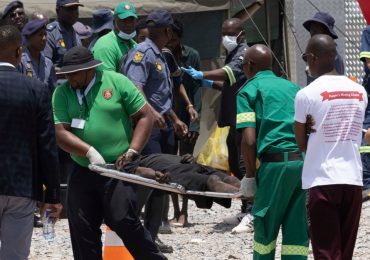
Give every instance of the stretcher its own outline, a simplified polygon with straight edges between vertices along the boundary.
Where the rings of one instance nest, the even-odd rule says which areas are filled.
[[[98,165],[94,164],[89,164],[89,169],[103,176],[104,176],[121,180],[128,182],[137,184],[156,189],[158,189],[182,195],[194,195],[210,197],[219,198],[242,198],[242,192],[232,193],[225,193],[206,191],[195,191],[187,190],[182,186],[175,183],[163,184],[151,179],[145,178],[139,176],[134,174],[130,174],[126,173],[116,170],[113,164]]]

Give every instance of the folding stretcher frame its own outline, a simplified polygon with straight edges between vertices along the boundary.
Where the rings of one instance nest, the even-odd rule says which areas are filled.
[[[242,198],[241,192],[233,193],[226,193],[203,191],[193,191],[187,190],[182,186],[178,184],[174,183],[167,184],[163,184],[151,179],[144,178],[134,174],[130,174],[122,172],[116,170],[113,164],[100,165],[90,164],[89,169],[103,176],[122,180],[128,182],[137,184],[153,188],[175,193],[182,195],[196,195],[209,197],[220,198]]]

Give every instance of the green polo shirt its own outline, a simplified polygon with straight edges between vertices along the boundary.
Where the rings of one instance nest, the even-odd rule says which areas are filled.
[[[131,81],[121,74],[109,71],[97,71],[96,76],[95,83],[87,94],[85,101],[80,105],[76,92],[67,82],[57,88],[54,93],[52,100],[55,124],[65,123],[70,125],[73,119],[80,118],[86,120],[84,129],[71,128],[71,132],[82,140],[96,149],[103,157],[107,163],[112,163],[123,153],[129,148],[133,133],[133,126],[130,117],[141,109],[146,103],[144,98]],[[87,167],[90,161],[85,157],[78,156],[71,154],[72,159],[80,165]]]
[[[294,101],[296,94],[300,89],[297,85],[289,81],[274,75],[272,71],[268,70],[257,73],[253,78],[248,81],[239,92],[237,96],[237,129],[241,129],[249,127],[256,128],[257,134],[257,157],[260,158],[263,153],[275,153],[289,151],[294,151],[298,150],[295,140],[294,127]]]
[[[100,67],[100,69],[107,70],[116,71],[114,72],[119,72],[120,68],[120,64],[123,57],[128,51],[137,45],[134,40],[123,40],[118,37],[116,33],[112,29],[112,31],[98,39],[94,46],[92,51],[95,59],[102,61],[104,63]]]

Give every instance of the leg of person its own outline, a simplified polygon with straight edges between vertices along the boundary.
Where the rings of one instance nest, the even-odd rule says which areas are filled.
[[[159,233],[164,234],[171,234],[172,232],[171,228],[170,227],[169,216],[168,218],[169,211],[169,207],[170,195],[166,195],[165,194],[164,199],[165,200],[162,214],[162,221],[161,225],[159,229]]]
[[[23,260],[29,259],[28,258],[30,251],[31,242],[33,226],[34,209],[36,205],[36,201],[26,198],[17,197],[0,195],[1,215],[1,222],[0,227],[1,235],[0,239],[1,243],[0,252],[0,259]]]
[[[309,227],[311,242],[315,259],[332,260],[342,260],[341,249],[341,243],[342,239],[341,228],[341,224],[338,206],[341,205],[341,201],[343,196],[341,187],[337,185],[330,185],[326,186],[318,186],[310,188],[308,192],[308,205],[307,209],[308,211]]]
[[[159,250],[148,231],[142,225],[136,213],[137,196],[136,195],[136,185],[116,180],[111,179],[107,184],[105,188],[106,192],[104,201],[105,213],[104,217],[107,224],[112,230],[116,232],[135,259],[155,259],[167,259]]]
[[[68,218],[74,259],[79,260],[90,259],[88,260],[102,259],[102,252],[101,231],[100,227],[102,223],[104,211],[103,202],[103,198],[100,190],[103,189],[105,183],[109,178],[101,176],[88,170],[88,168],[82,167],[74,163],[72,173],[69,178],[67,194],[68,212]]]
[[[257,188],[254,204],[252,211],[254,219],[254,259],[274,259],[275,255],[276,243],[277,236],[281,225],[282,224],[292,195],[296,186],[290,175],[286,173],[286,165],[289,162],[279,162],[275,163],[262,163],[256,174]]]
[[[342,242],[342,260],[348,260],[352,259],[353,252],[356,241],[357,233],[359,225],[360,218],[362,206],[361,186],[344,185],[345,192],[343,198],[343,205],[341,208],[341,224]]]
[[[290,175],[289,179],[292,183],[292,188],[294,191],[289,202],[282,224],[282,247],[281,258],[288,260],[292,259],[301,260],[307,259],[309,247],[308,227],[306,205],[306,191],[302,190],[301,175],[303,162],[297,161],[293,161],[286,164],[287,170],[286,174]]]

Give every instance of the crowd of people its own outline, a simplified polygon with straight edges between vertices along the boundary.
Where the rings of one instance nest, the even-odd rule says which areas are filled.
[[[135,259],[167,259],[164,253],[172,253],[174,248],[159,239],[158,233],[171,233],[171,225],[187,226],[187,197],[183,197],[181,209],[177,195],[170,194],[174,205],[174,218],[170,221],[168,216],[170,197],[165,191],[102,176],[90,170],[89,164],[115,164],[117,170],[166,183],[175,182],[190,190],[242,193],[241,213],[226,220],[236,225],[235,232],[254,231],[253,259],[274,259],[278,232],[282,230],[282,258],[307,259],[310,240],[315,259],[352,259],[361,212],[363,179],[365,189],[369,189],[369,153],[370,131],[363,133],[369,126],[368,94],[370,59],[370,28],[363,31],[360,57],[365,67],[364,87],[344,77],[345,67],[334,40],[339,37],[334,30],[335,19],[329,14],[320,11],[302,25],[311,35],[302,59],[306,62],[307,86],[299,86],[274,74],[272,50],[262,43],[248,46],[245,22],[264,5],[264,0],[258,0],[222,23],[222,44],[227,54],[224,66],[213,70],[201,70],[199,53],[193,48],[182,43],[184,25],[165,10],[154,10],[145,18],[139,19],[133,3],[121,2],[113,9],[98,9],[93,12],[91,27],[79,22],[79,8],[85,7],[77,0],[56,0],[56,21],[50,22],[45,14],[37,12],[27,15],[22,1],[11,1],[3,11],[0,32],[0,85],[3,94],[0,98],[0,134],[1,138],[0,183],[0,259],[28,259],[33,226],[43,226],[34,214],[39,207],[41,218],[47,208],[55,221],[62,211],[60,182],[68,182],[66,208],[74,259],[102,259],[101,226],[103,222],[116,232]],[[226,142],[229,154],[228,161],[232,175],[195,162],[192,155],[199,134],[203,87],[221,91],[221,98],[218,127],[230,127]],[[231,203],[230,199],[191,197],[199,208],[210,208],[215,201],[227,208]]]

